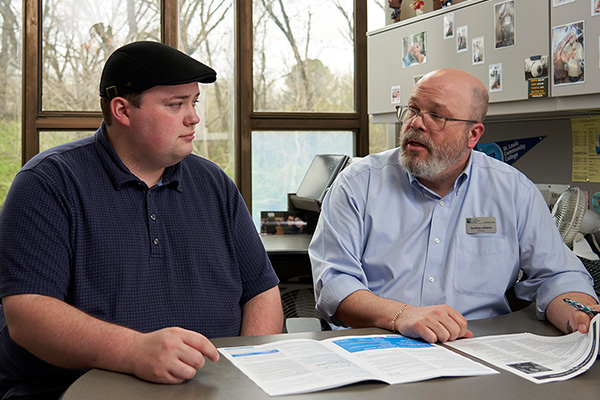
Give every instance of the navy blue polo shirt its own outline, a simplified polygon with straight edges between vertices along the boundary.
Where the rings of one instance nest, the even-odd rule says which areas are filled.
[[[94,136],[54,148],[31,159],[16,176],[0,213],[0,297],[26,293],[40,294],[60,299],[98,318],[145,332],[176,326],[196,331],[210,338],[239,335],[243,305],[253,297],[277,285],[278,281],[243,200],[232,180],[215,164],[193,154],[165,171],[161,184],[150,188],[131,173],[121,161],[109,142],[103,123]],[[81,372],[51,367],[12,342],[0,312],[0,389],[10,387],[18,393],[29,393],[33,387],[73,381]]]

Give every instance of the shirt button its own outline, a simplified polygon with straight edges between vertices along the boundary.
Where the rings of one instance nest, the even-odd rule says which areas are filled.
[[[150,214],[150,216],[151,220],[155,221],[156,219],[156,215],[154,213]]]
[[[439,238],[435,238],[434,241],[435,244],[439,244],[440,243],[440,239]]]
[[[434,277],[429,277],[429,279],[428,279],[430,283],[432,283],[436,280],[435,279]]]
[[[442,200],[439,202],[440,206],[444,206],[444,204],[445,204],[443,200]]]
[[[158,237],[157,239],[156,237],[153,241],[154,244],[157,245],[158,245],[159,241]]]

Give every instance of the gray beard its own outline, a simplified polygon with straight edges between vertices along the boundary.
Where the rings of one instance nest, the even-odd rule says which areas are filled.
[[[469,151],[466,145],[466,140],[459,143],[451,143],[435,148],[431,140],[414,130],[409,130],[403,136],[398,157],[399,162],[402,167],[414,176],[418,178],[429,179],[437,177],[438,178],[442,177],[448,169],[452,166]],[[407,143],[412,140],[417,141],[427,148],[429,154],[425,160],[417,160],[412,157],[412,152],[406,148]]]

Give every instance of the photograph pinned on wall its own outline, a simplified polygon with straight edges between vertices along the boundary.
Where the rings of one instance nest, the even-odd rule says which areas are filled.
[[[413,76],[413,88],[417,83],[424,75],[423,74],[419,75]]]
[[[553,0],[553,7],[561,6],[562,5],[575,2],[577,0]]]
[[[495,36],[495,48],[497,49],[514,46],[516,42],[515,22],[516,20],[514,0],[510,0],[499,3],[494,6]]]
[[[417,64],[422,64],[426,63],[427,59],[426,46],[426,32],[425,31],[408,36],[403,37],[402,43],[403,55],[403,68],[408,67]]]
[[[458,27],[456,32],[457,34],[457,40],[456,38],[457,46],[457,53],[466,52],[468,49],[468,26],[464,26]]]
[[[448,13],[443,16],[443,36],[444,40],[449,39],[454,37],[454,13]]]
[[[592,16],[596,16],[600,15],[600,0],[591,0],[591,5],[592,9],[591,10],[591,14]]]
[[[525,79],[528,80],[538,78],[544,78],[548,76],[548,56],[546,55],[542,56],[538,55],[527,58],[524,63]]]
[[[483,64],[484,62],[484,37],[477,37],[479,38],[474,38],[472,42],[472,61],[473,65]]]
[[[401,86],[392,86],[391,89],[391,104],[401,104]]]
[[[585,61],[584,38],[584,21],[574,22],[574,23],[557,26],[552,28],[552,53],[553,85],[559,85],[581,83],[585,82]]]
[[[498,92],[502,91],[502,63],[492,64],[489,67],[489,92]]]

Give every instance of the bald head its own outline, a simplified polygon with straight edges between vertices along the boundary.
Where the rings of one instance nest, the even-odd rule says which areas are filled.
[[[433,71],[422,77],[417,83],[413,91],[413,94],[419,90],[426,91],[434,91],[447,99],[451,99],[458,103],[463,103],[466,107],[468,111],[468,115],[464,116],[477,121],[483,121],[487,113],[489,97],[486,88],[480,80],[473,75],[463,70],[451,68],[445,68]]]

